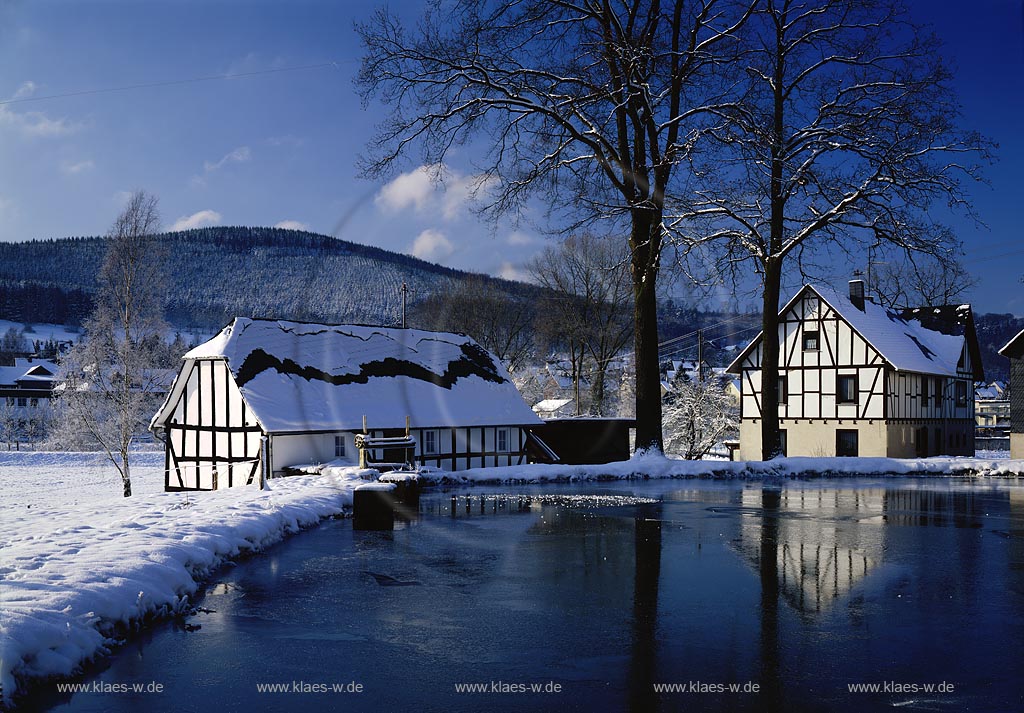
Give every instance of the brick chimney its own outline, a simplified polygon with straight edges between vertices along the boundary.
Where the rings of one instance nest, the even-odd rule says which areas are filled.
[[[853,305],[858,309],[863,312],[865,308],[865,282],[860,279],[849,280],[849,298]]]

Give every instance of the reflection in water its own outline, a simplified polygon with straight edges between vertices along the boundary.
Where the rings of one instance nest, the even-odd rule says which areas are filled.
[[[782,691],[779,668],[780,659],[778,622],[779,608],[779,511],[781,491],[765,487],[761,492],[762,510],[760,521],[761,529],[761,542],[759,556],[759,569],[761,588],[760,677],[761,695],[764,711],[774,711],[780,708]]]
[[[758,571],[763,581],[771,573],[776,579],[779,593],[792,608],[803,613],[820,612],[832,606],[882,562],[882,549],[880,537],[869,537],[863,528],[839,527],[839,522],[875,514],[881,511],[884,499],[883,490],[831,491],[821,489],[811,492],[767,489],[744,491],[744,507],[754,508],[756,504],[763,508],[762,518],[744,518],[737,547]]]
[[[984,514],[981,497],[970,491],[949,491],[893,489],[885,489],[882,506],[884,519],[888,524],[911,526],[947,526],[977,528],[983,527],[982,518]]]
[[[642,712],[659,710],[659,703],[653,689],[658,651],[656,634],[657,626],[657,610],[661,563],[662,529],[660,504],[641,506],[637,509],[634,530],[634,581],[632,654],[630,662],[630,710]]]

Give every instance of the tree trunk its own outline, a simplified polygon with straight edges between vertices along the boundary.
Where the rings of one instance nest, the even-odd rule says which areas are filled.
[[[595,415],[600,416],[604,416],[605,384],[605,373],[608,365],[598,362],[592,373],[591,396],[591,412]]]
[[[661,224],[660,217],[650,210],[634,209],[631,241],[631,272],[634,290],[636,411],[636,450],[648,449],[663,450],[662,417],[656,291]]]
[[[130,474],[129,457],[127,452],[123,451],[121,454],[122,462],[122,471],[121,471],[123,483],[123,497],[132,497],[132,490]]]
[[[774,260],[767,260],[765,267],[762,316],[761,369],[762,378],[761,391],[761,414],[762,460],[769,460],[781,454],[781,446],[779,434],[779,392],[778,387],[780,346],[778,332],[778,306],[781,287],[781,262]]]

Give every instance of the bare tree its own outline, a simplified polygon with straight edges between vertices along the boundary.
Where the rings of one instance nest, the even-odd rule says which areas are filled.
[[[979,135],[958,129],[959,111],[936,41],[923,29],[914,26],[896,0],[766,0],[744,29],[743,92],[742,108],[722,111],[725,124],[704,133],[712,149],[694,169],[696,196],[692,204],[681,206],[675,227],[686,233],[688,257],[702,264],[689,269],[696,274],[711,255],[718,259],[724,274],[742,281],[755,274],[763,284],[762,404],[777,404],[779,343],[777,313],[784,273],[791,277],[815,270],[815,259],[823,263],[867,245],[891,247],[911,253],[927,253],[944,263],[959,251],[945,231],[927,213],[937,200],[968,208],[961,183],[979,178],[979,163],[989,158],[989,145]],[[763,458],[780,453],[778,412],[768,407],[761,415]]]
[[[627,306],[631,290],[628,274],[629,253],[626,242],[613,237],[600,237],[587,233],[571,236],[556,246],[549,246],[529,264],[529,269],[537,282],[554,293],[546,309],[537,318],[543,321],[550,320],[553,327],[588,355],[592,365],[590,384],[591,391],[590,408],[597,416],[605,413],[606,390],[605,385],[609,363],[628,345],[633,331],[630,311]],[[574,363],[574,377],[578,380],[582,365]]]
[[[14,397],[0,397],[0,441],[6,442],[7,450],[11,450],[13,444],[18,443],[20,438],[21,415],[20,411],[16,406],[16,402]]]
[[[531,306],[526,299],[518,298],[496,289],[492,283],[482,278],[469,278],[453,289],[436,293],[415,304],[412,310],[412,323],[428,329],[467,333],[514,371],[529,356],[532,346],[530,327],[532,316]]]
[[[963,266],[959,261],[940,261],[926,257],[922,259],[909,259],[898,262],[887,263],[875,269],[871,287],[881,303],[894,308],[949,305],[964,301],[965,297],[978,282]]]
[[[122,477],[124,497],[131,496],[130,450],[137,436],[142,433],[165,387],[161,361],[164,334],[167,328],[163,318],[164,279],[162,270],[163,248],[156,238],[160,221],[156,198],[142,191],[134,193],[108,233],[105,259],[99,274],[95,311],[86,322],[84,337],[64,359],[59,396],[66,426],[78,430],[105,452]]]
[[[631,0],[615,3],[592,0],[441,0],[432,3],[413,29],[383,8],[358,30],[367,49],[357,83],[365,102],[378,97],[390,106],[365,166],[371,176],[393,168],[399,158],[419,147],[425,165],[440,166],[455,144],[481,139],[488,148],[481,165],[481,184],[491,189],[485,209],[493,216],[517,211],[529,197],[541,197],[570,232],[587,223],[600,223],[602,232],[621,230],[628,239],[635,331],[637,447],[662,447],[660,383],[658,366],[657,285],[665,236],[664,205],[681,180],[675,168],[688,156],[690,123],[716,105],[720,87],[717,68],[723,52],[735,50],[734,34],[748,16],[752,2],[737,0]]]

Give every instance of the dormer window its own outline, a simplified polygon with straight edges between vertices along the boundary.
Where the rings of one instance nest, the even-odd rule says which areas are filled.
[[[803,332],[802,343],[803,351],[819,351],[819,330],[806,330]]]

